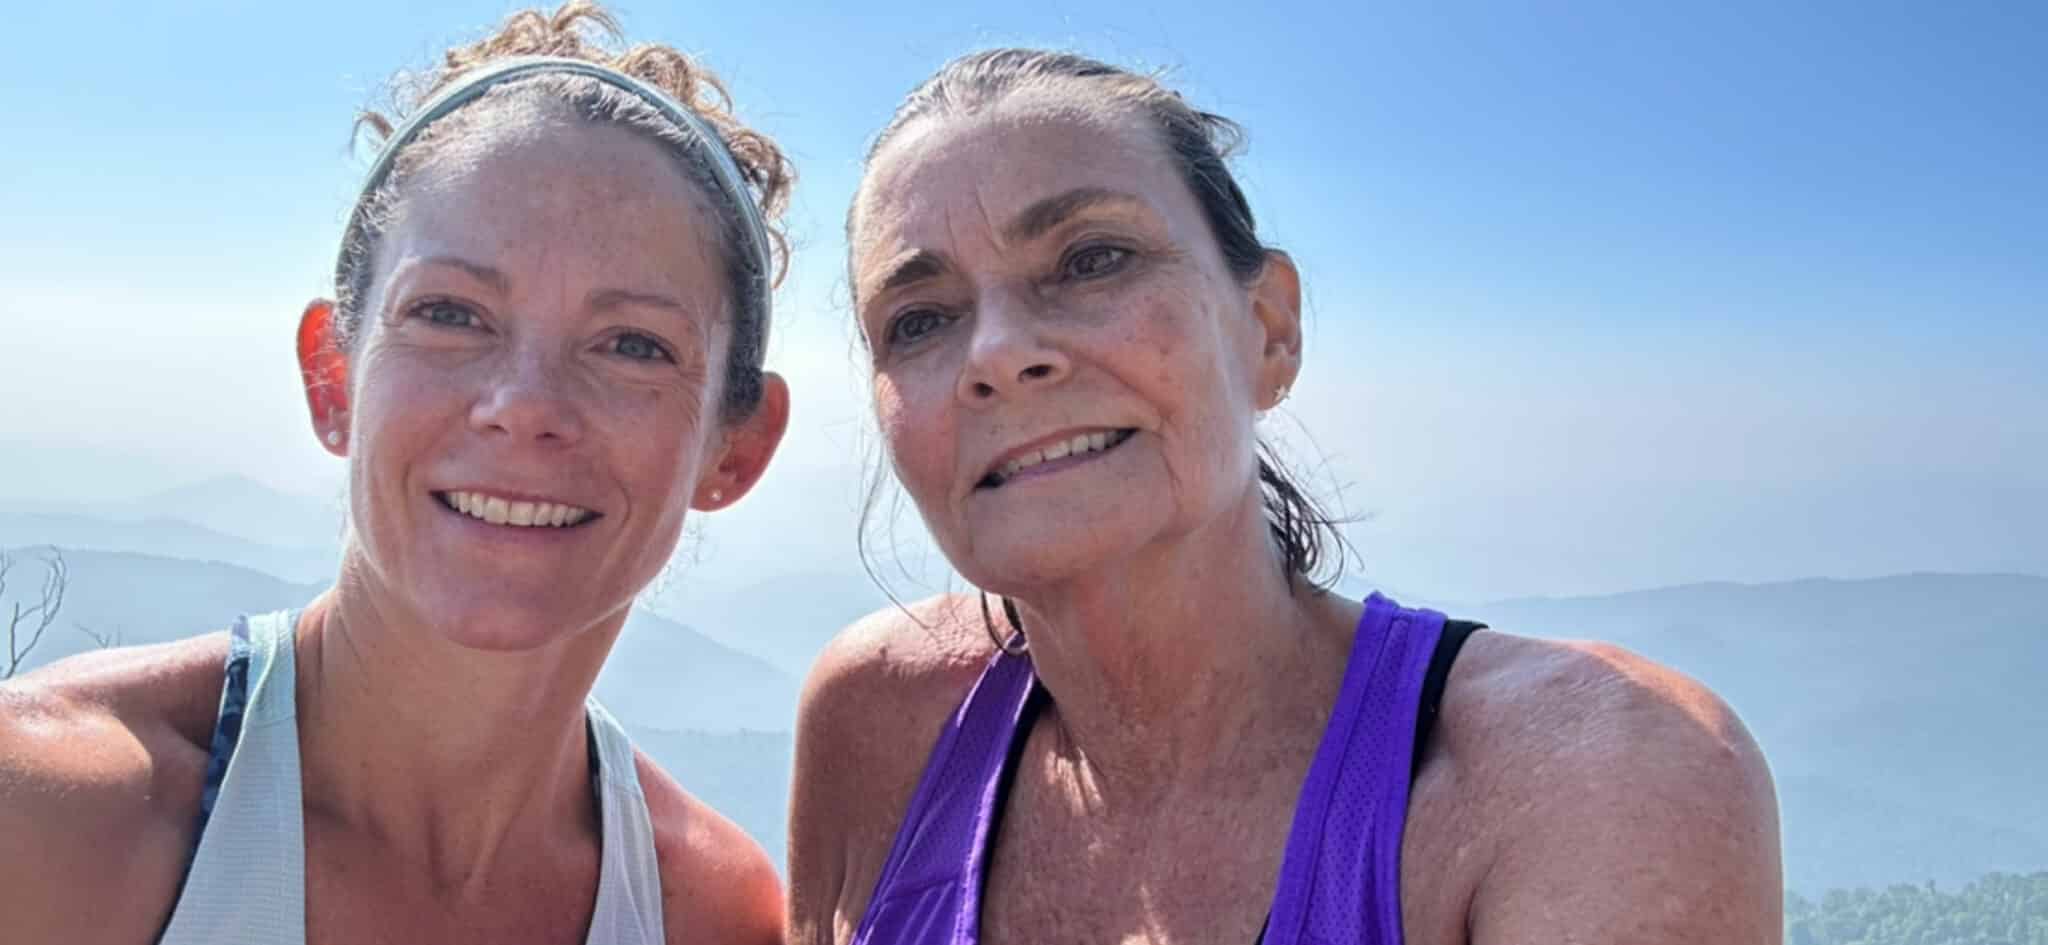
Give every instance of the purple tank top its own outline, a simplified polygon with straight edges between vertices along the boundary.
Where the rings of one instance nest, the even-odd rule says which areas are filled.
[[[1433,611],[1406,609],[1375,593],[1365,601],[1341,689],[1297,803],[1263,940],[1266,945],[1402,945],[1399,859],[1423,683],[1446,618]],[[1026,732],[1026,705],[1044,697],[1028,657],[998,653],[942,729],[853,940],[853,945],[977,945],[985,869],[1010,765]]]

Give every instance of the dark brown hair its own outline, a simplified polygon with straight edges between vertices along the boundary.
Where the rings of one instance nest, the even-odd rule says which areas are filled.
[[[721,219],[721,241],[734,302],[732,335],[725,373],[724,410],[728,419],[747,416],[758,403],[765,355],[768,302],[736,199],[756,200],[768,229],[775,283],[788,267],[788,240],[776,222],[787,203],[794,172],[780,149],[767,137],[741,124],[733,115],[730,96],[718,78],[688,56],[668,46],[644,44],[622,49],[617,20],[592,0],[572,0],[551,13],[528,9],[509,16],[492,36],[445,52],[438,67],[394,82],[392,115],[365,109],[355,124],[360,139],[381,149],[399,123],[442,90],[476,69],[513,57],[544,56],[572,58],[603,65],[655,87],[700,118],[719,140],[706,143],[639,96],[591,77],[546,73],[508,80],[414,134],[376,189],[364,195],[345,237],[336,275],[337,337],[345,350],[356,342],[375,268],[375,252],[409,178],[512,104],[536,106],[583,123],[621,127],[660,145],[704,192]],[[746,184],[747,194],[725,194],[710,167],[707,146],[727,149]]]

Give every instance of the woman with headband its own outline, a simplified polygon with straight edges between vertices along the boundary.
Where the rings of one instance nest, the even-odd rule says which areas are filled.
[[[1693,681],[1614,648],[1516,638],[1374,596],[1351,601],[1327,590],[1341,537],[1260,444],[1258,417],[1283,403],[1301,365],[1300,276],[1289,256],[1260,242],[1249,205],[1225,162],[1236,129],[1146,77],[1070,54],[1009,49],[962,57],[912,92],[871,148],[848,222],[854,308],[871,361],[875,405],[893,469],[952,566],[983,591],[880,613],[836,639],[813,667],[800,713],[790,846],[791,941],[800,945],[1213,943],[1218,945],[1773,942],[1783,934],[1774,795],[1762,757],[1728,707]]]
[[[787,387],[761,366],[780,241],[764,221],[783,205],[790,173],[779,150],[732,118],[716,80],[683,54],[654,45],[616,53],[590,29],[612,25],[597,7],[576,2],[551,15],[521,12],[485,41],[453,51],[397,125],[369,116],[384,145],[343,237],[333,300],[310,304],[299,325],[298,353],[316,436],[349,466],[350,528],[336,585],[299,611],[243,618],[226,634],[69,660],[0,688],[0,938],[9,941],[261,945],[358,942],[767,943],[781,939],[780,885],[761,848],[635,751],[589,691],[637,593],[665,566],[689,511],[711,512],[739,500],[761,475],[785,428]]]

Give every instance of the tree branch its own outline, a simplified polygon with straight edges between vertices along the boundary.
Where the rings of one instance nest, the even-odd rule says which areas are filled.
[[[19,600],[12,605],[7,632],[7,664],[0,679],[10,678],[16,674],[61,612],[68,584],[68,568],[60,550],[52,546],[44,558],[45,574],[37,603],[25,608]],[[10,556],[0,552],[0,592],[4,592],[6,576],[17,562]],[[29,626],[26,643],[22,642],[22,627]]]
[[[74,628],[89,639],[98,647],[102,649],[111,649],[121,645],[122,634],[120,629],[107,633],[74,621]]]

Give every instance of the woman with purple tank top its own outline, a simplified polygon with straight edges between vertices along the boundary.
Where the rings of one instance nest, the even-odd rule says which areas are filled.
[[[1327,591],[1342,545],[1328,518],[1261,449],[1257,420],[1285,400],[1301,366],[1300,276],[1291,258],[1259,241],[1248,204],[1225,162],[1238,130],[1147,77],[1070,54],[1008,49],[961,57],[911,93],[871,148],[848,221],[852,288],[891,466],[951,564],[980,591],[878,613],[840,635],[813,668],[801,707],[790,844],[790,938],[795,945],[970,945],[974,943],[1643,943],[1779,941],[1781,894],[1774,790],[1759,751],[1729,709],[1695,682],[1612,647],[1515,638],[1373,596],[1354,602]]]

